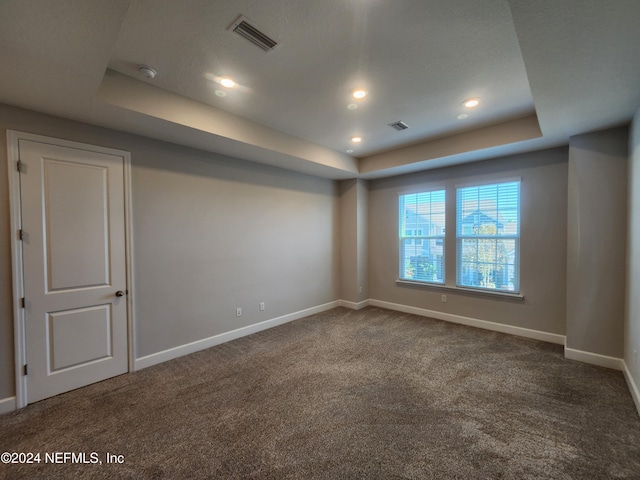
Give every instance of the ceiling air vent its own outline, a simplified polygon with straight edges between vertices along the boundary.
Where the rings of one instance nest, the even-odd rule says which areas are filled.
[[[388,125],[397,130],[400,131],[408,129],[409,127],[407,124],[402,121],[399,121],[388,124]]]
[[[278,43],[249,23],[247,18],[243,15],[240,15],[231,25],[228,29],[238,34],[263,50],[267,52],[273,50]]]

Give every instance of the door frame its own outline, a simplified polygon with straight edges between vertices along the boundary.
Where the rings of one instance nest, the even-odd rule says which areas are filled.
[[[9,182],[12,266],[14,345],[14,366],[16,385],[16,409],[24,407],[28,404],[27,380],[24,370],[26,358],[25,311],[21,306],[21,300],[24,296],[24,282],[22,242],[19,237],[21,226],[21,209],[20,174],[17,167],[19,159],[19,140],[26,140],[63,147],[113,155],[123,158],[124,186],[124,199],[126,288],[128,292],[126,296],[128,371],[135,371],[134,310],[133,306],[134,298],[132,233],[133,231],[131,193],[131,156],[130,152],[18,131],[7,130],[7,143]]]

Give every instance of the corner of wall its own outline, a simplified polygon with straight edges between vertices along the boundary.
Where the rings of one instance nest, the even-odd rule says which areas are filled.
[[[355,305],[368,298],[368,256],[367,252],[368,238],[367,226],[368,206],[368,194],[366,181],[359,179],[351,179],[340,181],[340,267],[340,298]]]
[[[623,356],[625,304],[626,234],[628,227],[627,209],[628,133],[626,129],[616,128],[571,137],[569,156],[567,235],[567,305],[566,326],[567,344],[571,350],[601,357],[619,358]]]
[[[626,294],[624,328],[624,349],[625,375],[640,414],[640,394],[637,389],[640,384],[640,268],[640,106],[636,112],[630,127],[629,144],[628,175],[628,220],[626,262]]]
[[[17,404],[15,395],[11,397],[9,397],[2,399],[0,399],[0,415],[11,412],[17,409]]]
[[[624,365],[623,372],[632,397],[639,415],[640,415],[640,389],[637,382],[634,379],[632,375],[627,366],[626,362],[623,362]]]

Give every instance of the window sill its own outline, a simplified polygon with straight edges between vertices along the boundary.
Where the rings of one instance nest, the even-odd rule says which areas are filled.
[[[395,283],[400,286],[420,287],[430,289],[448,291],[458,294],[489,297],[503,299],[518,301],[524,301],[524,295],[517,293],[511,293],[467,288],[428,283],[418,282],[407,280],[397,279]]]

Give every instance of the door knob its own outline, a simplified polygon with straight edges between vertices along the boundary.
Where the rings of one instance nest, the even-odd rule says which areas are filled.
[[[124,292],[121,290],[119,290],[114,294],[118,297],[120,297],[124,296]]]

